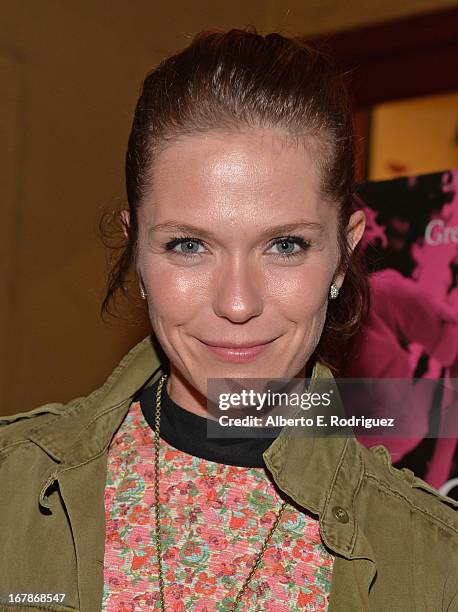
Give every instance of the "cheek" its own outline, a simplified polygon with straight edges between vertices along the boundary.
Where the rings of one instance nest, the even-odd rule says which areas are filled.
[[[150,315],[153,327],[157,321],[161,325],[177,325],[185,323],[207,311],[214,298],[212,291],[216,290],[218,275],[210,269],[198,265],[184,269],[160,261],[160,258],[152,258],[148,263],[144,262],[140,270],[147,290]],[[263,295],[265,311],[269,316],[276,312],[291,321],[304,325],[313,325],[315,316],[321,320],[325,315],[329,287],[332,280],[331,267],[327,262],[316,262],[309,265],[292,266],[273,269],[264,268],[254,280]]]
[[[188,270],[184,271],[169,265],[161,265],[161,262],[151,262],[148,266],[144,266],[142,275],[147,289],[149,308],[151,317],[157,318],[177,324],[189,320],[205,300],[208,289],[208,275],[206,275]]]
[[[298,322],[308,320],[315,315],[321,316],[321,312],[326,305],[329,288],[332,279],[330,275],[330,268],[326,266],[302,266],[295,268],[290,268],[286,274],[269,277],[267,285],[269,294],[289,316],[293,320]]]

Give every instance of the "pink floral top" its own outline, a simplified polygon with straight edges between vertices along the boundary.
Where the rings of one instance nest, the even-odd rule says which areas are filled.
[[[196,612],[229,610],[248,574],[281,505],[282,499],[265,468],[228,465],[204,459],[176,449],[163,439],[161,427],[160,465],[160,492],[163,546],[163,563],[166,611],[192,610]],[[133,401],[109,448],[105,500],[106,534],[104,573],[103,612],[147,611],[160,608],[154,530],[154,432],[146,420],[139,401]],[[327,610],[333,560],[333,555],[323,544],[320,537],[318,520],[300,509],[288,504],[259,565],[240,601],[237,611]]]

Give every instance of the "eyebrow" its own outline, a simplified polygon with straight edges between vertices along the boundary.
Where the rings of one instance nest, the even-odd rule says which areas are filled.
[[[202,236],[207,239],[216,239],[216,235],[210,231],[191,224],[186,224],[175,221],[167,221],[162,223],[153,225],[148,229],[149,233],[164,231],[173,231]],[[300,221],[302,222],[283,224],[270,227],[261,231],[261,237],[268,238],[284,234],[288,234],[301,229],[306,229],[316,231],[320,233],[320,235],[324,232],[325,228],[323,224],[317,222],[307,221]]]

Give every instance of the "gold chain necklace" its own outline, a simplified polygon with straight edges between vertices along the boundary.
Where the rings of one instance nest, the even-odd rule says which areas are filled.
[[[167,378],[167,375],[163,375],[159,382],[156,395],[155,425],[154,436],[155,458],[154,457],[155,469],[154,485],[155,491],[155,535],[157,554],[161,610],[165,611],[164,584],[162,561],[162,549],[161,538],[160,515],[159,488],[159,458],[161,399],[161,393],[163,385]],[[265,539],[261,549],[257,556],[247,577],[233,603],[230,612],[235,612],[243,594],[249,582],[256,571],[274,531],[288,502],[284,501],[276,515],[274,522],[270,530]]]

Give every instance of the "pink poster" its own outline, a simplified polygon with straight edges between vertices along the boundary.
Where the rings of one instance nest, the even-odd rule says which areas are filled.
[[[410,412],[413,434],[409,437],[384,437],[357,436],[361,443],[368,447],[383,443],[390,452],[395,467],[408,467],[443,493],[458,499],[457,431],[458,363],[458,169],[437,173],[362,184],[358,191],[357,204],[365,209],[367,225],[364,247],[367,266],[370,272],[371,304],[369,319],[352,342],[346,376],[355,378],[412,379],[413,401]],[[415,385],[418,379],[431,379],[429,386]]]

